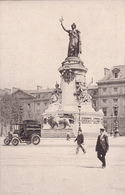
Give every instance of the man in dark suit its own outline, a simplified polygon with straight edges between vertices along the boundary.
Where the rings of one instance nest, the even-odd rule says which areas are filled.
[[[84,137],[82,131],[82,130],[79,126],[78,134],[75,140],[73,141],[77,141],[76,155],[77,154],[79,153],[79,148],[81,148],[83,152],[83,153],[87,153],[86,152],[82,144],[84,143]]]
[[[97,157],[102,163],[102,168],[105,168],[106,166],[106,162],[105,157],[107,152],[109,148],[108,137],[105,133],[105,130],[104,129],[100,129],[100,135],[98,137],[96,145]]]

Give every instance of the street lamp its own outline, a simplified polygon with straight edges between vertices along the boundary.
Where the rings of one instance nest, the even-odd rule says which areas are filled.
[[[112,120],[113,114],[111,112],[111,129],[110,134],[112,137],[113,133],[112,124]]]
[[[88,93],[87,88],[86,88],[82,86],[81,85],[80,83],[79,89],[77,86],[76,93],[74,93],[74,96],[76,96],[76,99],[78,103],[79,117],[79,128],[81,128],[81,122],[80,118],[81,112],[81,103],[88,102],[91,100],[90,95]]]
[[[118,123],[117,119],[118,113],[118,106],[116,104],[114,107],[114,113],[116,117],[115,126],[115,136],[118,135],[119,132],[118,127]]]
[[[74,96],[76,96],[76,99],[78,103],[79,117],[79,123],[78,121],[79,125],[79,130],[81,127],[81,102],[83,98],[81,97],[79,92],[74,93]]]
[[[80,117],[81,113],[81,107],[80,102],[78,106],[79,114],[79,130],[81,126],[81,121]]]

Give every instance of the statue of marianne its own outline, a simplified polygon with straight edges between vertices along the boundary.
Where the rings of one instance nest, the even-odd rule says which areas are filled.
[[[81,46],[81,44],[80,31],[76,29],[76,25],[74,22],[71,26],[72,29],[70,30],[66,30],[64,26],[63,25],[63,18],[60,19],[60,20],[62,28],[69,34],[69,42],[68,53],[68,57],[78,57],[78,54],[81,53],[82,53]]]

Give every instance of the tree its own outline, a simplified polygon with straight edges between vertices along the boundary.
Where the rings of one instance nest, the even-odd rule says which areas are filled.
[[[3,128],[1,127],[8,125],[10,125],[10,128],[13,123],[21,123],[22,121],[23,110],[22,105],[20,99],[11,95],[7,94],[6,94],[1,98],[0,103],[0,112],[1,128],[1,132]],[[1,133],[2,135],[2,132]]]

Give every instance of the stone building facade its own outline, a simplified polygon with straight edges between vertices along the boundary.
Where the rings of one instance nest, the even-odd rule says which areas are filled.
[[[23,113],[23,120],[30,120],[28,119],[36,120],[41,123],[42,123],[42,115],[48,107],[50,103],[52,94],[54,90],[55,89],[43,89],[38,86],[37,89],[38,90],[26,90],[16,89],[12,94],[20,99],[22,103]]]
[[[0,89],[0,101],[2,97],[6,94],[11,94],[11,89],[6,88],[4,89]],[[7,126],[3,126],[3,123],[4,119],[0,114],[0,136],[2,136],[3,127],[4,128],[6,132],[8,127]]]
[[[104,126],[110,134],[114,129],[117,120],[118,126],[118,128],[121,135],[125,135],[125,65],[118,65],[120,66],[115,66],[110,70],[105,68],[104,71],[104,77],[100,80],[99,80],[95,86],[90,85],[88,89],[89,94],[92,96],[92,107],[97,111],[101,109],[103,110],[104,116]],[[16,96],[20,99],[22,103],[23,113],[23,120],[26,120],[31,119],[38,120],[41,124],[42,122],[42,115],[48,107],[51,102],[51,98],[54,94],[55,88],[49,89],[43,89],[40,85],[39,87],[38,85],[36,90],[25,90],[14,88],[12,94]],[[6,93],[11,93],[11,90],[7,89],[3,90],[0,90],[0,96],[2,96]],[[61,95],[61,90],[59,87],[59,92]]]
[[[108,132],[111,133],[114,129],[116,122],[118,123],[118,128],[121,135],[125,135],[125,65],[120,65],[118,66],[114,66],[111,70],[107,69],[104,69],[104,77],[100,80],[98,81],[96,86],[89,87],[89,93],[91,94],[92,98],[92,104],[94,109],[98,111],[100,109],[102,109],[104,114],[104,125]]]

